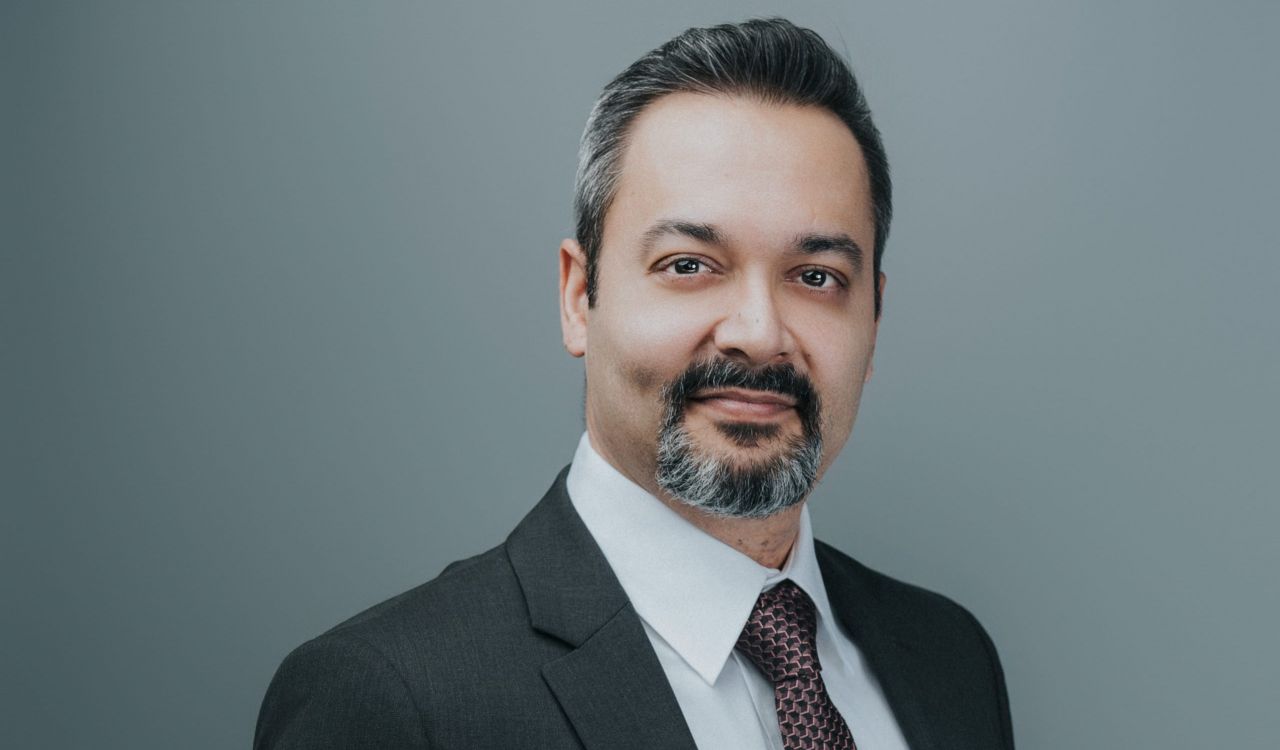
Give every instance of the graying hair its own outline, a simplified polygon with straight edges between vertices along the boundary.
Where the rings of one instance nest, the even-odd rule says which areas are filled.
[[[680,376],[662,387],[662,399],[666,406],[658,438],[656,483],[676,500],[718,516],[755,519],[768,517],[804,501],[814,486],[823,452],[820,399],[806,376],[797,373],[791,364],[750,369],[731,359],[716,359],[694,363]],[[783,448],[768,459],[744,465],[699,453],[687,431],[685,419],[688,400],[700,390],[739,387],[793,396],[802,434],[789,438]]]
[[[861,90],[849,66],[815,31],[797,26],[779,17],[690,29],[640,58],[606,85],[593,107],[580,142],[574,201],[576,237],[586,256],[588,304],[593,307],[597,300],[599,254],[601,250],[604,219],[615,194],[629,127],[643,109],[659,97],[676,92],[749,96],[771,104],[790,104],[823,108],[838,116],[850,129],[861,148],[869,177],[875,227],[873,270],[878,276],[892,213],[891,184],[885,150]],[[882,301],[876,284],[875,312],[878,317]]]
[[[722,459],[698,455],[682,422],[668,423],[660,430],[656,478],[662,489],[685,504],[722,517],[756,519],[765,518],[798,504],[807,497],[815,484],[822,453],[822,440],[819,434],[792,437],[787,442],[787,449],[760,465],[739,468]]]

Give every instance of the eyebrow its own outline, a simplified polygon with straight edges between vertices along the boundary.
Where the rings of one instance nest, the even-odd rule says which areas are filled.
[[[864,263],[864,253],[861,247],[848,235],[841,233],[831,235],[821,234],[807,234],[797,237],[794,244],[799,251],[807,255],[828,252],[834,252],[844,256],[850,263],[856,272],[860,273]]]
[[[651,251],[658,241],[665,236],[671,235],[689,238],[705,244],[724,246],[728,244],[724,233],[711,224],[678,219],[666,219],[656,222],[643,233],[640,244],[641,253],[646,254]],[[791,251],[806,255],[812,255],[829,252],[837,253],[845,257],[857,273],[862,271],[865,254],[857,242],[845,233],[826,234],[809,233],[797,235],[793,240]]]
[[[668,235],[682,236],[696,240],[702,243],[722,246],[726,244],[724,236],[711,224],[701,223],[678,219],[667,219],[659,221],[645,231],[641,238],[640,246],[642,253],[646,253],[653,249],[659,239]]]

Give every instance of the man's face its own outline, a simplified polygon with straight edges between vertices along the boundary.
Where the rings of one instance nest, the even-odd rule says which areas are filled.
[[[842,447],[852,428],[863,384],[870,376],[877,324],[872,259],[874,229],[872,204],[861,150],[847,127],[834,115],[819,108],[764,104],[748,98],[682,93],[665,96],[649,106],[632,124],[614,199],[605,218],[595,307],[586,307],[584,256],[575,242],[566,240],[561,251],[561,304],[566,348],[587,360],[587,426],[595,449],[632,480],[650,491],[723,514],[761,517],[801,500]],[[752,500],[749,507],[711,507],[756,485],[762,472],[790,471],[790,478],[763,493],[783,496],[773,506]],[[713,477],[742,479],[715,501],[680,496],[704,491]]]

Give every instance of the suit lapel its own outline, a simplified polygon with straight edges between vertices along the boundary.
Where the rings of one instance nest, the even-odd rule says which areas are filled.
[[[512,533],[505,546],[527,603],[532,627],[567,643],[573,650],[543,666],[543,676],[587,750],[658,747],[679,750],[697,750],[678,703],[640,621],[600,549],[573,508],[565,488],[566,469],[562,471],[546,495]]]
[[[926,711],[926,703],[920,689],[937,679],[932,666],[915,645],[906,623],[897,623],[878,597],[871,580],[871,574],[855,562],[818,541],[815,547],[824,582],[833,610],[865,658],[880,685],[911,750],[941,750],[946,746]]]
[[[694,750],[695,746],[675,697],[636,614],[628,605],[578,649],[544,667],[543,675],[587,748],[684,748]]]

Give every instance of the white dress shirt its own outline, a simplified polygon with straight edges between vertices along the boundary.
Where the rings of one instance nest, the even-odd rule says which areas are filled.
[[[816,645],[828,694],[850,728],[859,750],[907,750],[907,745],[878,684],[857,648],[834,618],[815,554],[808,507],[803,508],[798,537],[781,571],[765,567],[699,529],[615,469],[596,452],[584,432],[566,480],[570,499],[604,554],[640,618],[677,699],[699,749],[783,750],[772,686],[754,664],[734,647],[760,593],[787,578],[798,584],[815,603],[817,615]]]

